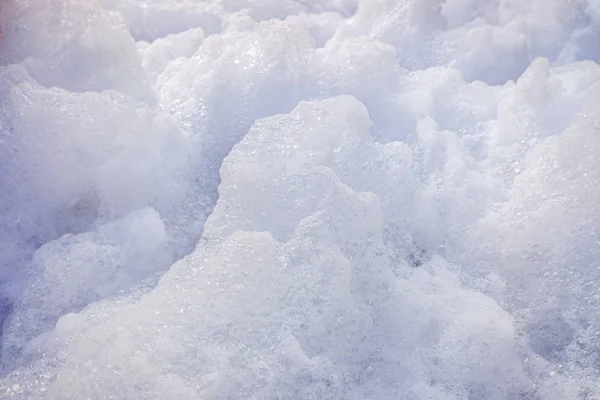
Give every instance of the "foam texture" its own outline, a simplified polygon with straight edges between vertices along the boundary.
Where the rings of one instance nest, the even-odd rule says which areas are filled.
[[[44,0],[4,2],[0,13],[0,399],[216,399],[592,400],[600,397],[600,115],[600,1],[426,0]]]

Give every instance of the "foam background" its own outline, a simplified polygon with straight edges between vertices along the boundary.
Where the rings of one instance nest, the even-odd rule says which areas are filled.
[[[600,1],[428,0],[72,0],[12,1],[0,8],[0,316],[0,398],[15,399],[411,399],[586,400],[600,398],[600,188]]]

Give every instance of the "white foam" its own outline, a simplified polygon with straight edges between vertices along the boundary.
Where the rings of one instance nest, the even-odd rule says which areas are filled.
[[[299,1],[63,0],[8,4],[2,8],[0,54],[0,276],[0,398],[29,399],[133,398],[370,399],[589,399],[598,397],[599,303],[598,123],[598,2],[436,0],[416,1],[366,0]]]

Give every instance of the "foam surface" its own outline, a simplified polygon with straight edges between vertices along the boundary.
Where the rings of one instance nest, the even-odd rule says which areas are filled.
[[[0,399],[405,399],[589,400],[600,397],[600,268],[600,135],[600,65],[600,5],[599,1],[425,0],[277,0],[64,0],[6,3],[1,9],[0,78]]]

